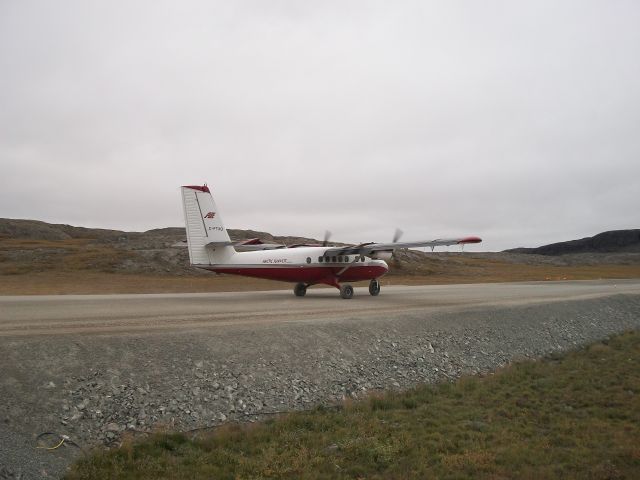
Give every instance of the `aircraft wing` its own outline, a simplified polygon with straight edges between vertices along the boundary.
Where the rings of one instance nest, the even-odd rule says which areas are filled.
[[[339,255],[369,255],[376,252],[388,252],[400,249],[404,249],[422,247],[431,247],[432,249],[438,246],[463,245],[471,243],[481,243],[481,238],[474,236],[469,237],[446,239],[440,239],[420,241],[383,243],[366,243],[358,245],[330,248],[324,254],[328,256]]]

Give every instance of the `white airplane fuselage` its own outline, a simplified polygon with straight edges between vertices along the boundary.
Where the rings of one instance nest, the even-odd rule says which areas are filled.
[[[315,284],[325,284],[335,286],[342,282],[351,282],[375,279],[387,273],[388,265],[384,260],[374,259],[359,255],[324,256],[329,247],[310,247],[302,247],[246,252],[234,252],[224,257],[225,263],[205,265],[193,265],[214,272],[241,275],[260,278],[290,282],[301,282],[308,285]]]

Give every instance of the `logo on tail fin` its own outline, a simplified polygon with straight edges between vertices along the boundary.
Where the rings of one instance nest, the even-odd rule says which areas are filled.
[[[216,213],[214,212],[208,212],[204,217],[204,218],[213,219],[215,217]]]

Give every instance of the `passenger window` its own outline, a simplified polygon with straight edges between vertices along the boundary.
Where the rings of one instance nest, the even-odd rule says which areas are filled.
[[[363,262],[365,261],[365,258],[362,254],[360,257],[360,261]]]
[[[336,256],[333,256],[332,258],[332,262],[336,263],[335,262],[337,261]]]
[[[323,257],[318,257],[318,262],[321,263],[323,262]]]
[[[342,262],[343,258],[342,260],[342,256],[338,256],[338,262]]]
[[[307,257],[306,261],[309,265],[311,262],[311,258],[309,257]]]
[[[349,262],[349,256],[345,256],[344,258],[345,262]]]

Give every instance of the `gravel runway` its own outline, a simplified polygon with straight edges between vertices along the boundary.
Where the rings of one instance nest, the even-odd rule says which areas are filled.
[[[310,289],[306,297],[297,299],[290,291],[194,294],[120,295],[0,296],[0,336],[17,336],[122,333],[157,333],[175,330],[182,332],[198,329],[247,325],[257,328],[280,323],[333,321],[346,318],[363,320],[414,312],[452,311],[483,306],[509,306],[593,298],[623,293],[640,294],[640,282],[635,280],[593,281],[483,284],[425,286],[386,286],[379,297],[371,297],[365,288],[356,289],[356,296],[350,300],[341,300],[335,289]]]
[[[625,330],[640,328],[640,281],[559,282],[403,287],[386,287],[379,297],[370,297],[365,289],[357,289],[353,300],[341,300],[334,289],[310,289],[306,298],[296,298],[290,291],[172,295],[140,295],[0,297],[0,478],[56,478],[80,451],[72,446],[50,451],[35,448],[36,435],[47,430],[65,434],[82,446],[116,443],[125,431],[146,431],[160,424],[184,430],[216,425],[230,420],[251,421],[276,412],[303,409],[320,404],[329,404],[380,389],[407,388],[418,383],[451,380],[465,374],[485,373],[509,362],[575,348]]]

